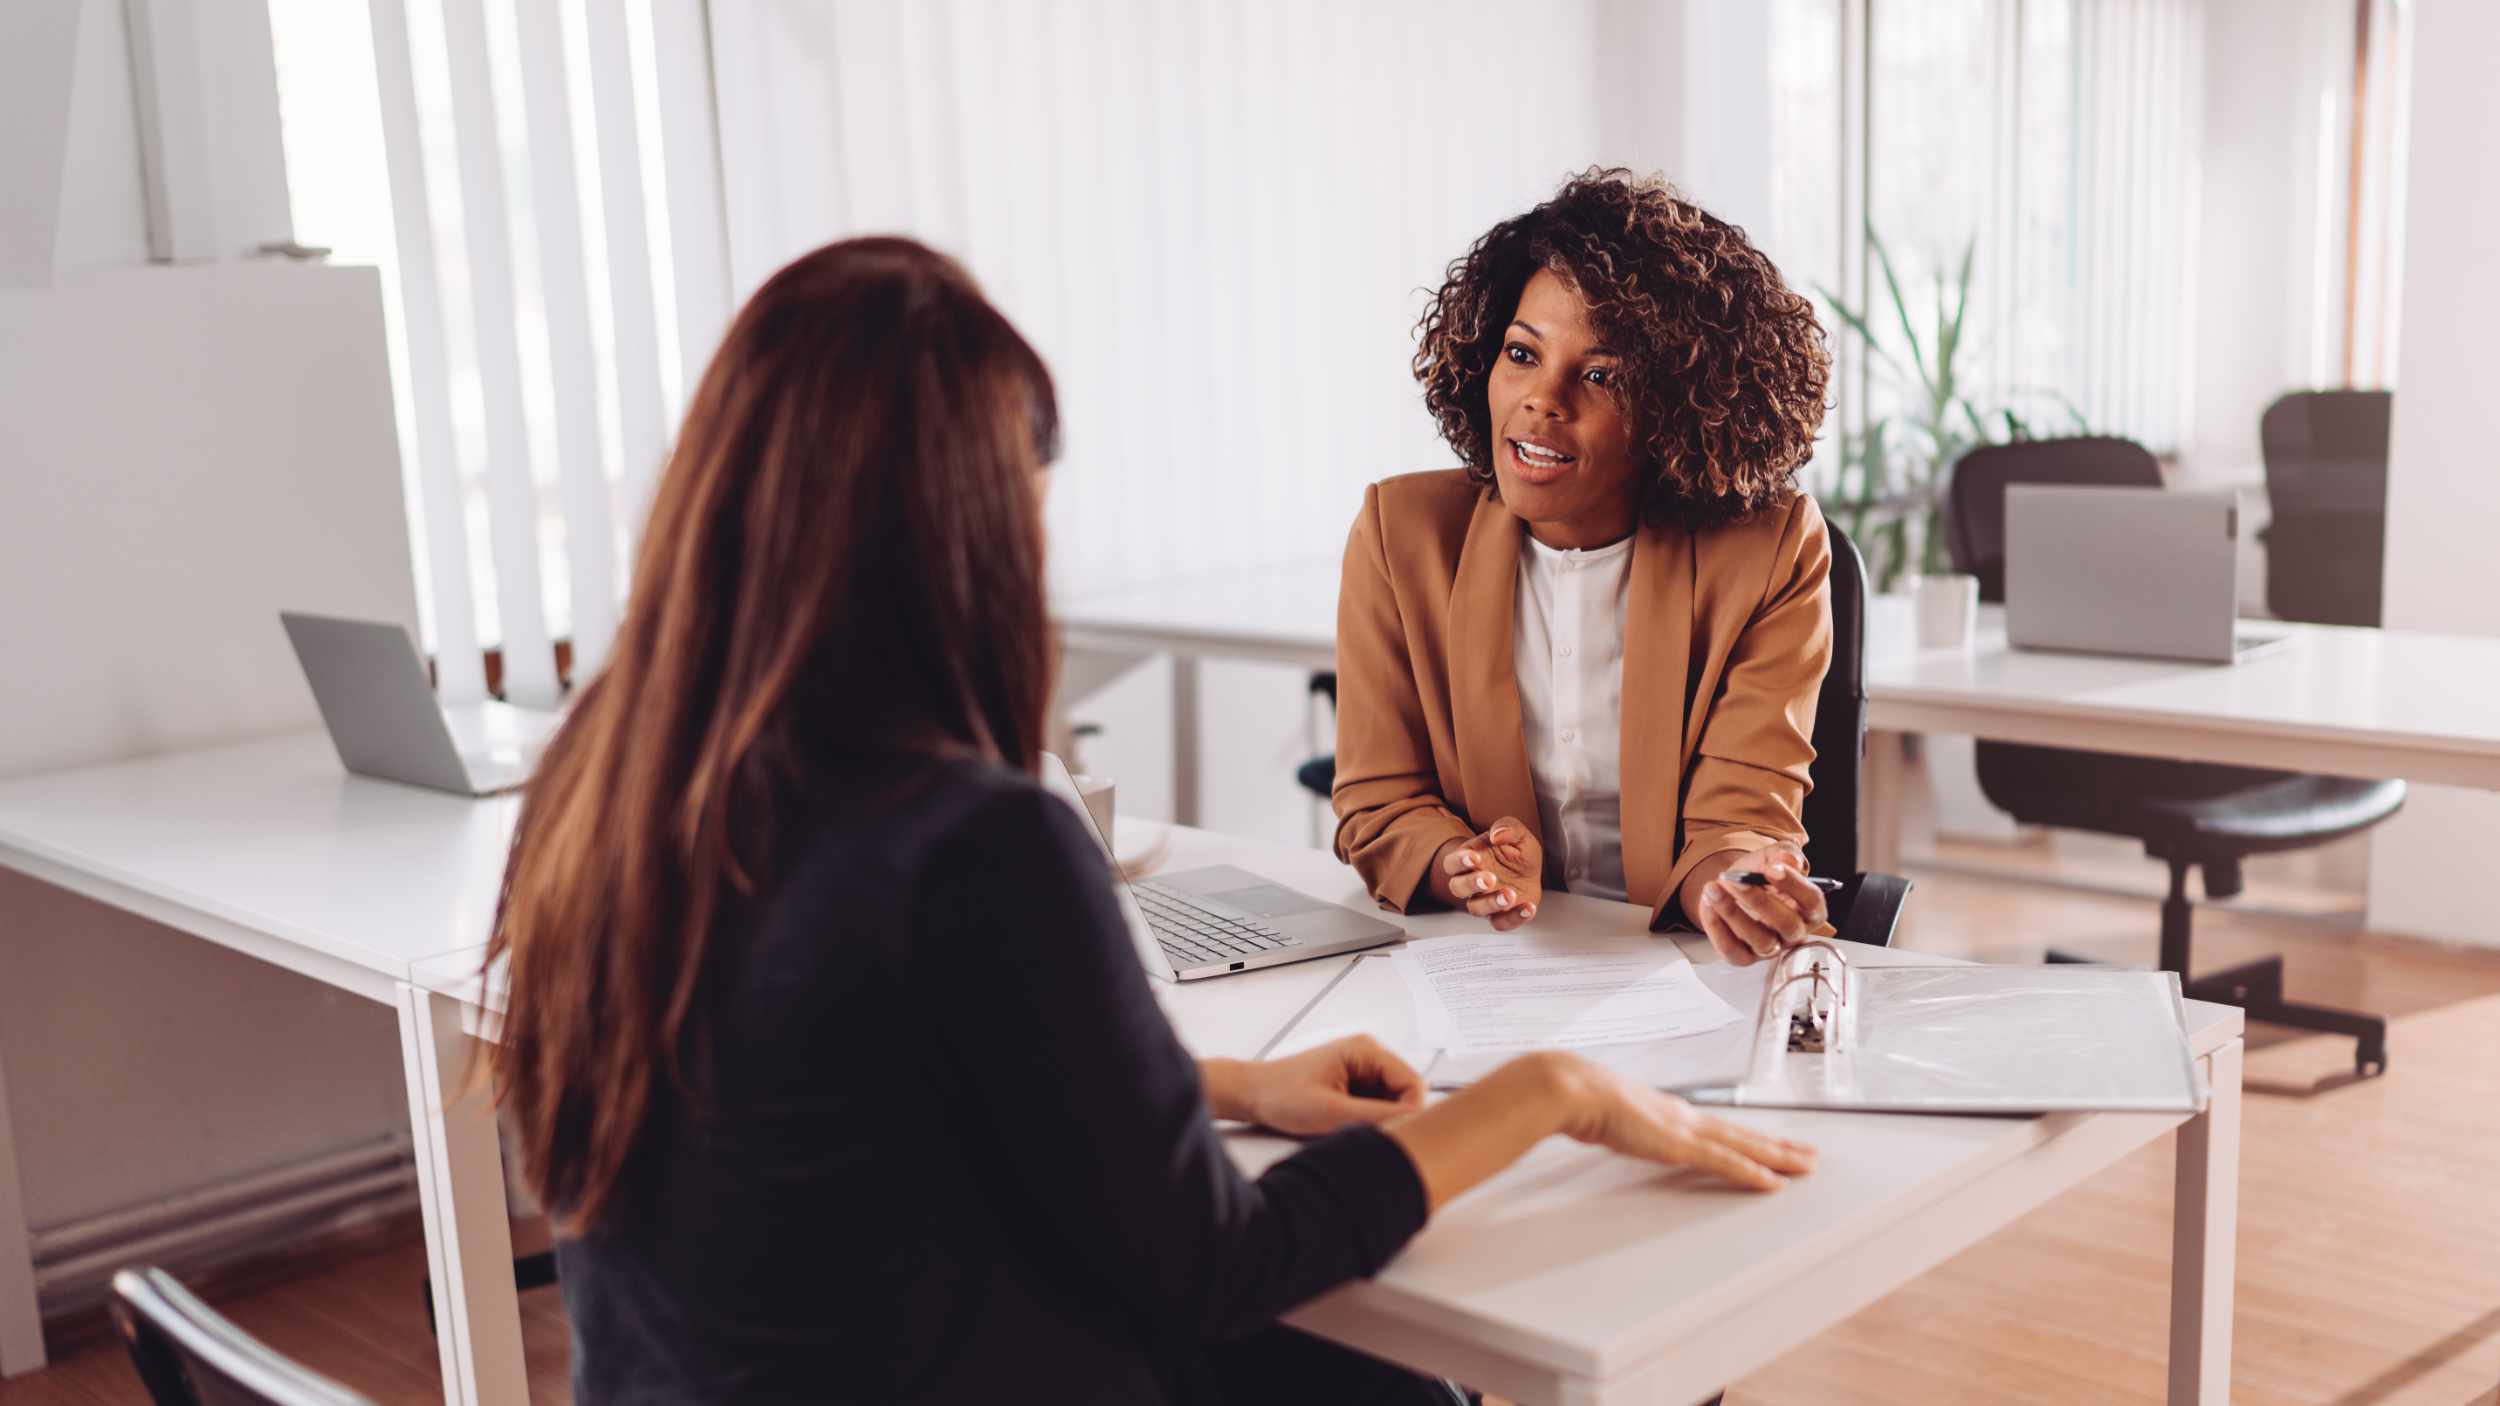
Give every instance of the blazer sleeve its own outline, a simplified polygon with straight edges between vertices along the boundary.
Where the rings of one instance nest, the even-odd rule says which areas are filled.
[[[1660,902],[1659,918],[1682,918],[1676,895],[1692,869],[1716,853],[1760,850],[1783,841],[1803,846],[1806,837],[1801,814],[1814,752],[1811,740],[1820,691],[1832,654],[1829,590],[1830,542],[1821,513],[1811,498],[1800,494],[1784,523],[1772,556],[1763,598],[1732,647],[1685,781],[1680,847]]]
[[[1387,572],[1377,486],[1368,487],[1347,543],[1339,601],[1337,641],[1338,707],[1333,805],[1338,821],[1334,848],[1340,859],[1354,866],[1381,907],[1402,913],[1411,910],[1434,854],[1447,842],[1471,838],[1473,831],[1440,794],[1438,773],[1410,649],[1410,637]]]

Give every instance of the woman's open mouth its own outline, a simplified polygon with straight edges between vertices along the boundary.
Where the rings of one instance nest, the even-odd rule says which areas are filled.
[[[1507,442],[1515,470],[1522,479],[1531,484],[1541,485],[1555,481],[1571,471],[1577,462],[1577,456],[1538,441],[1514,438]]]

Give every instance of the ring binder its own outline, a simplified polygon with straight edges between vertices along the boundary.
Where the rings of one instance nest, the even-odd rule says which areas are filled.
[[[1840,946],[1820,940],[1799,944],[1779,957],[1766,976],[1747,1075],[1724,1099],[1737,1105],[1909,1112],[2028,1113],[2064,1110],[2196,1111],[2207,1092],[2188,1048],[2176,975],[2086,967],[2012,967],[1891,962],[1879,954],[1853,962]]]
[[[1848,1013],[1851,969],[1844,953],[1830,941],[1815,939],[1796,945],[1783,954],[1766,985],[1757,1029],[1785,1029],[1787,1050],[1794,1053],[1832,1053],[1840,1049],[1844,1017]],[[1807,989],[1794,1000],[1795,1009],[1787,1009],[1786,993],[1801,982]],[[1795,970],[1800,955],[1810,957],[1802,971]],[[1775,1019],[1775,1012],[1785,1012],[1785,1025]]]

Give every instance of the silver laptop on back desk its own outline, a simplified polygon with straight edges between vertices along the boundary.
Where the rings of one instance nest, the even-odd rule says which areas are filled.
[[[490,795],[523,785],[559,716],[490,701],[446,708],[438,703],[423,662],[406,630],[395,624],[287,612],[280,616],[344,767],[352,773],[470,796]]]
[[[2015,484],[2006,497],[2005,595],[2008,642],[2015,647],[2227,663],[2286,643],[2290,631],[2239,621],[2237,596],[2239,509],[2231,492]]]
[[[1101,833],[1061,758],[1045,752],[1041,771],[1045,787],[1073,807],[1111,862],[1120,905],[1143,964],[1151,974],[1172,981],[1194,980],[1380,946],[1403,938],[1403,930],[1378,918],[1315,898],[1233,866],[1209,866],[1131,883],[1122,875],[1107,836]]]

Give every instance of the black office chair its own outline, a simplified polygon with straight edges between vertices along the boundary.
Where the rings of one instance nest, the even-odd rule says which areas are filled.
[[[2382,1074],[2387,1064],[2384,1018],[2285,1001],[2281,959],[2275,956],[2191,978],[2191,916],[2186,875],[2201,868],[2207,898],[2229,898],[2242,891],[2242,862],[2249,855],[2313,847],[2374,826],[2401,807],[2407,791],[2402,781],[2367,781],[1980,740],[1975,747],[1982,794],[2020,822],[2134,837],[2169,868],[2170,886],[2161,911],[2160,967],[2180,974],[2187,996],[2241,1006],[2252,1020],[2355,1037],[2357,1071]],[[2005,488],[2015,482],[2159,487],[2159,465],[2146,450],[2127,441],[2096,437],[2020,442],[1974,449],[1955,466],[1948,488],[1948,546],[1956,568],[1978,576],[1983,601],[2003,600]]]
[[[1866,572],[1862,556],[1838,525],[1829,525],[1833,561],[1829,585],[1833,620],[1833,657],[1820,692],[1813,741],[1817,756],[1812,769],[1813,787],[1804,804],[1808,863],[1817,875],[1847,875],[1843,889],[1826,902],[1834,925],[1845,939],[1889,946],[1912,883],[1901,876],[1864,873],[1858,869],[1860,776],[1863,761],[1867,711],[1863,680]],[[1296,771],[1299,783],[1325,800],[1333,791],[1334,756],[1307,761]],[[1336,702],[1336,674],[1314,673],[1310,689]]]
[[[1811,772],[1813,784],[1803,805],[1808,865],[1817,875],[1844,876],[1842,890],[1827,901],[1832,921],[1841,938],[1889,947],[1913,882],[1902,876],[1863,872],[1859,867],[1860,798],[1867,715],[1864,674],[1866,570],[1861,553],[1838,524],[1827,524],[1832,556],[1829,591],[1833,628],[1832,657],[1819,694],[1812,740],[1816,755]]]
[[[154,1406],[371,1406],[369,1400],[277,1354],[220,1316],[160,1268],[124,1269],[114,1276],[109,1311]]]
[[[2315,623],[2374,627],[2381,624],[2392,392],[2338,390],[2294,392],[2277,399],[2262,416],[2261,440],[2270,505],[2270,522],[2259,536],[2267,545],[2266,595],[2269,609],[2280,618]]]
[[[1296,768],[1297,783],[1323,801],[1333,799],[1334,753],[1309,759]],[[1333,715],[1337,700],[1337,674],[1332,670],[1314,672],[1308,677],[1307,694],[1326,696]]]

